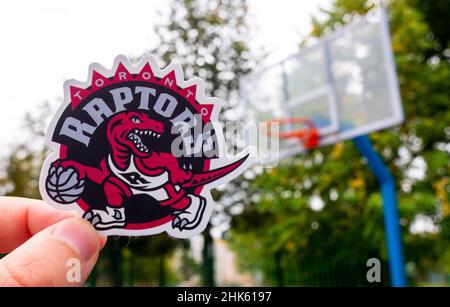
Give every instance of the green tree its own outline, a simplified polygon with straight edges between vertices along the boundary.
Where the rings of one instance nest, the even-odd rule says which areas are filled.
[[[433,48],[429,49],[426,54],[428,58],[435,56],[437,56],[442,59],[450,59],[449,49],[450,33],[448,30],[450,27],[450,21],[448,18],[448,8],[450,5],[450,0],[428,1],[413,0],[412,2],[417,9],[421,12],[430,29],[429,38],[434,40]]]
[[[365,285],[366,260],[372,257],[381,258],[384,272],[383,284],[389,283],[386,269],[387,254],[385,245],[381,198],[377,182],[351,142],[343,142],[284,161],[278,168],[266,170],[251,183],[244,213],[235,219],[230,233],[233,245],[243,260],[241,265],[251,270],[263,270],[265,284],[288,285]],[[448,108],[450,91],[448,80],[450,69],[449,62],[430,55],[433,50],[437,54],[448,54],[448,45],[442,49],[445,36],[434,32],[427,16],[438,15],[447,20],[450,18],[448,10],[437,12],[427,12],[420,10],[419,1],[390,0],[388,8],[393,47],[406,119],[403,125],[386,131],[372,134],[371,139],[395,176],[398,190],[401,221],[411,282],[420,281],[428,271],[449,272],[449,167],[450,112]],[[326,18],[312,19],[313,27],[311,37],[318,37],[352,20],[355,16],[364,14],[374,7],[373,2],[364,0],[335,0],[330,10],[324,11]],[[416,233],[412,227],[418,219],[432,221],[436,231]],[[426,169],[424,176],[416,176],[418,169]],[[430,5],[430,11],[440,8]]]
[[[49,150],[44,146],[44,141],[48,116],[51,112],[51,106],[48,102],[44,102],[37,108],[36,112],[26,114],[24,123],[22,128],[24,133],[21,136],[26,136],[22,144],[13,145],[2,164],[3,173],[0,173],[0,193],[7,196],[12,196],[27,197],[37,199],[41,198],[39,191],[39,178],[41,166]]]
[[[160,40],[155,48],[151,52],[161,58],[166,65],[173,60],[182,64],[186,80],[196,76],[205,80],[207,95],[219,97],[225,104],[220,115],[225,119],[229,119],[233,112],[226,112],[236,106],[238,101],[238,82],[240,77],[249,72],[254,62],[250,54],[247,44],[249,29],[246,22],[247,6],[245,0],[215,0],[211,1],[189,0],[171,1],[170,6],[169,22],[155,27]],[[215,286],[214,273],[213,241],[210,232],[211,224],[204,232],[203,264],[202,273],[204,285]],[[227,191],[216,191],[213,196],[220,206],[222,195]],[[214,213],[219,215],[219,210]],[[231,185],[228,190],[232,189]]]

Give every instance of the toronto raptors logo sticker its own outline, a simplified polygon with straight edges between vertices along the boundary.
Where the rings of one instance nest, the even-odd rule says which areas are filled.
[[[210,190],[218,185],[225,183],[242,173],[250,163],[249,149],[232,158],[227,157],[222,129],[218,121],[220,104],[217,98],[205,97],[203,80],[195,78],[185,82],[180,65],[172,64],[161,71],[152,57],[146,56],[134,66],[122,55],[115,60],[112,70],[108,70],[97,64],[92,64],[89,69],[88,81],[84,83],[73,80],[66,81],[64,85],[64,102],[51,122],[47,137],[47,144],[54,150],[45,162],[41,172],[40,189],[44,200],[57,208],[77,211],[98,230],[107,235],[128,235],[132,236],[156,234],[166,232],[175,237],[184,238],[190,237],[202,231],[209,221],[214,206]]]

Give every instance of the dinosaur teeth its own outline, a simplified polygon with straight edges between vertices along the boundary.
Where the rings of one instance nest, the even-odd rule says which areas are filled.
[[[150,130],[139,130],[135,129],[134,132],[130,133],[127,138],[132,141],[135,145],[136,148],[141,152],[143,152],[148,153],[149,151],[148,147],[145,145],[143,143],[141,139],[138,135],[148,135],[152,133]]]
[[[156,138],[160,138],[161,136],[161,134],[153,131],[151,130],[139,130],[135,129],[134,132],[134,134],[130,134],[129,138],[131,139],[138,138],[138,135],[148,135]]]

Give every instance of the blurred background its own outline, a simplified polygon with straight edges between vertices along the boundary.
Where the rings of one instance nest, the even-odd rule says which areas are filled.
[[[49,121],[62,99],[62,83],[69,78],[85,80],[89,63],[98,62],[109,69],[116,54],[123,54],[135,59],[146,53],[154,54],[161,68],[174,59],[182,64],[187,78],[198,76],[207,81],[207,95],[220,97],[225,103],[222,120],[238,120],[240,115],[233,111],[240,103],[238,93],[239,79],[248,73],[295,52],[379,5],[379,1],[357,0],[272,1],[242,0],[131,0],[126,1],[14,1],[0,4],[1,71],[0,78],[0,195],[40,198],[38,183],[40,167],[48,152],[44,145],[44,135]],[[376,180],[351,142],[343,142],[291,158],[272,169],[252,168],[234,182],[213,191],[216,207],[210,224],[203,234],[188,240],[172,239],[166,235],[138,238],[110,237],[88,282],[90,286],[134,286],[366,286],[367,259],[378,258],[382,265],[382,285],[389,285],[389,279],[381,197]],[[395,176],[399,199],[400,221],[403,233],[408,281],[413,286],[450,285],[450,44],[450,0],[383,0],[388,11],[393,48],[406,120],[401,126],[371,135],[371,140]]]

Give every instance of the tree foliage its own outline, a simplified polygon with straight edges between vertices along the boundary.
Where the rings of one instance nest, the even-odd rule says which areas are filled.
[[[378,184],[354,146],[351,142],[344,142],[283,161],[277,168],[264,170],[250,185],[244,213],[236,218],[230,233],[233,244],[240,256],[242,266],[251,270],[262,271],[265,284],[290,285],[365,285],[366,261],[373,256],[382,260],[384,273],[383,283],[388,284],[387,259],[381,198]],[[418,2],[395,0],[389,2],[388,8],[393,47],[406,119],[403,125],[389,130],[372,134],[371,139],[394,175],[396,180],[408,272],[413,283],[419,281],[430,271],[449,272],[449,182],[450,90],[448,80],[450,69],[449,62],[437,56],[430,56],[432,49],[438,55],[449,51],[442,51],[442,45],[446,38],[441,34],[432,32],[442,30],[429,20],[429,14],[446,15],[446,21],[450,18],[447,9],[437,12],[423,11]],[[313,18],[311,38],[319,37],[336,29],[374,8],[373,2],[364,0],[335,0],[330,10],[324,11],[326,18]],[[418,225],[429,225],[427,231],[418,231]],[[432,10],[439,8],[430,4],[427,9]]]

